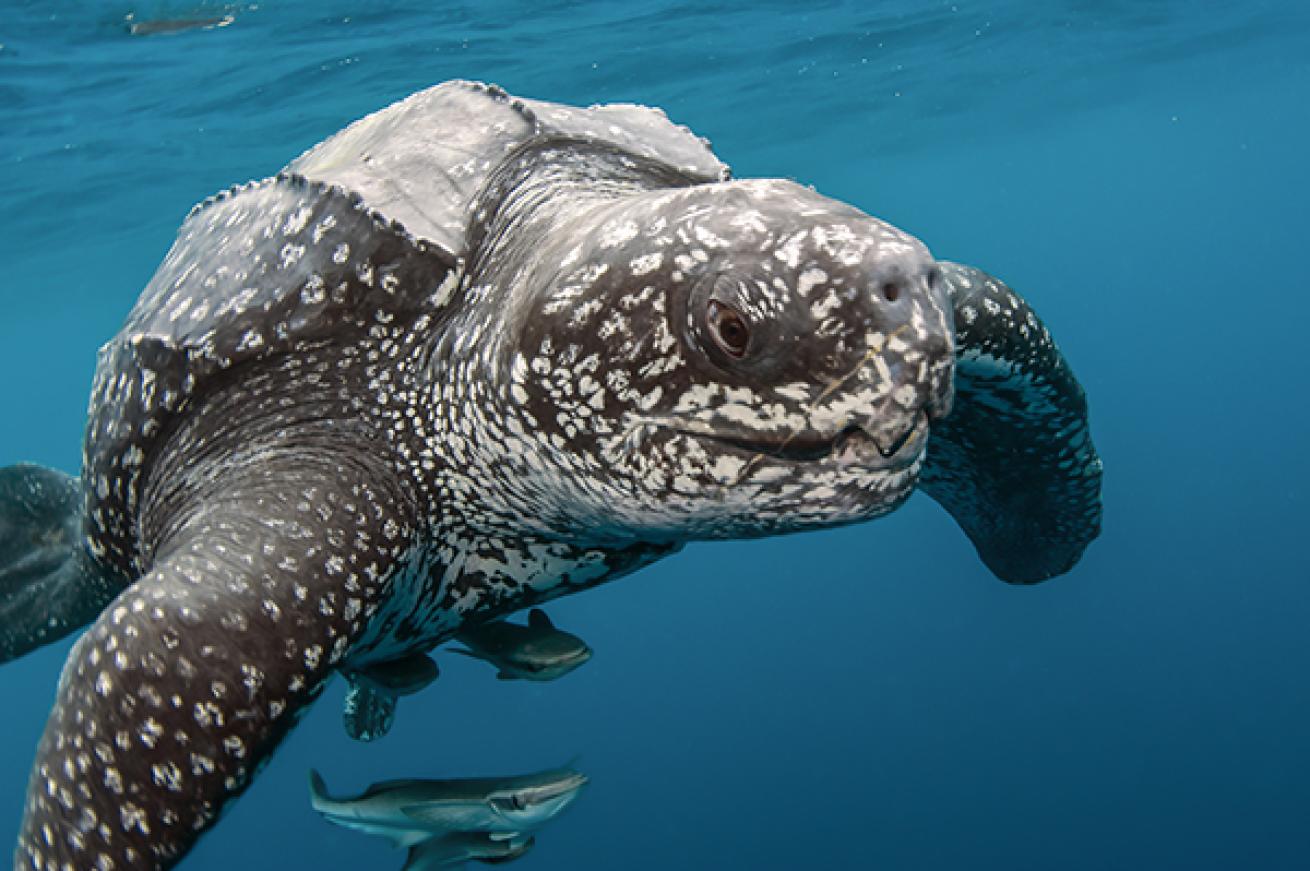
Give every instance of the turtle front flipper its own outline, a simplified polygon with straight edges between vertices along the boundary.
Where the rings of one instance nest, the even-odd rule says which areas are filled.
[[[0,469],[0,662],[9,661],[64,636],[93,620],[121,588],[96,567],[85,548],[82,525],[82,501],[79,480],[58,471],[26,463]]]
[[[170,868],[217,818],[225,803],[241,793],[365,628],[411,546],[415,528],[414,498],[379,457],[338,438],[345,425],[328,423],[301,431],[273,430],[265,442],[250,440],[215,461],[178,465],[147,498],[148,525],[161,527],[146,574],[113,601],[70,652],[31,775],[16,862],[24,868]]]
[[[1069,571],[1100,530],[1102,465],[1089,434],[1085,393],[1044,325],[1024,300],[1001,281],[973,267],[943,262],[941,266],[953,301],[956,334],[955,402],[951,414],[932,428],[919,486],[952,515],[970,538],[988,569],[1009,583],[1035,583]]]

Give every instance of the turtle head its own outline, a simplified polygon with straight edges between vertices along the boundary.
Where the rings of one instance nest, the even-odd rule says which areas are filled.
[[[589,502],[606,522],[657,537],[710,538],[761,535],[858,521],[888,512],[904,502],[916,483],[930,425],[949,411],[952,398],[955,330],[940,269],[923,244],[896,228],[790,182],[756,179],[635,195],[590,213],[587,234],[574,237],[548,280],[540,282],[518,331],[519,354],[507,366],[508,391],[516,405],[567,454],[577,502]]]

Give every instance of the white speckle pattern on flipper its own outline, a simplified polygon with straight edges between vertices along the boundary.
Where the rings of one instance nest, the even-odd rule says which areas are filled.
[[[20,867],[167,868],[244,788],[318,691],[386,596],[394,574],[413,547],[415,510],[407,490],[368,440],[321,418],[340,417],[339,382],[301,383],[302,403],[284,404],[286,382],[300,374],[294,365],[210,396],[162,450],[167,480],[148,484],[143,495],[144,528],[151,534],[151,569],[113,602],[75,646],[69,657],[31,777],[18,856]]]
[[[363,742],[371,742],[383,737],[390,731],[395,719],[398,701],[396,695],[384,692],[363,682],[352,680],[349,684],[343,704],[343,725],[347,733],[352,739]]]
[[[1100,531],[1102,463],[1091,441],[1085,395],[1044,324],[1026,302],[1001,281],[973,267],[942,262],[943,273],[951,290],[957,327],[956,403],[954,412],[932,429],[920,487],[948,510],[973,541],[982,559],[997,576],[1012,583],[1034,583],[1069,570]]]
[[[0,663],[13,659],[76,630],[93,619],[121,588],[121,584],[96,567],[86,548],[82,532],[82,490],[79,480],[57,471],[33,465],[21,464],[0,469]]]

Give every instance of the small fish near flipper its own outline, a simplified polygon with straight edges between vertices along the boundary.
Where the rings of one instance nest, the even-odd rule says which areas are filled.
[[[208,30],[225,27],[231,24],[236,19],[231,14],[215,17],[199,18],[135,20],[134,15],[130,14],[125,18],[125,27],[131,36],[145,36],[168,35],[194,30]]]
[[[369,742],[385,736],[393,725],[399,696],[415,694],[439,678],[439,670],[435,662],[425,654],[417,653],[344,673],[350,685],[343,706],[343,722],[348,735],[355,740]]]
[[[467,649],[453,648],[454,652],[486,661],[499,668],[498,679],[505,680],[549,681],[557,679],[574,670],[589,660],[592,652],[588,645],[575,635],[556,628],[544,611],[535,607],[530,611],[527,626],[500,620],[496,620],[464,628],[455,636]]]
[[[488,864],[504,864],[519,858],[527,853],[535,844],[535,837],[525,833],[512,833],[504,834],[477,832],[457,832],[431,839],[411,847],[402,871],[430,871],[443,868],[462,867],[469,861],[476,861]]]
[[[0,469],[0,662],[13,660],[40,646],[58,639],[92,621],[122,588],[95,567],[85,546],[81,489],[77,478],[35,465],[21,464]]]
[[[487,840],[512,840],[544,826],[574,802],[589,779],[572,769],[556,769],[521,776],[436,780],[395,780],[376,783],[354,798],[333,798],[328,794],[322,777],[315,771],[310,772],[311,806],[333,824],[387,838],[398,847],[412,847],[454,835],[488,835]],[[467,857],[482,860],[515,858],[527,850],[528,842],[514,855]],[[449,841],[444,847],[432,846],[430,862],[456,844]],[[470,839],[463,845],[470,849],[478,839]],[[484,843],[484,852],[497,853]],[[420,857],[410,854],[411,863]],[[415,865],[420,868],[441,865]]]

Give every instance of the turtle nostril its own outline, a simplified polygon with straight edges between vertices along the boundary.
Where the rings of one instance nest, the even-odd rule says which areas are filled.
[[[884,298],[889,302],[895,302],[900,296],[901,289],[898,283],[889,281],[882,284],[881,288],[881,292]]]
[[[903,433],[892,438],[887,447],[883,446],[882,442],[876,442],[880,454],[885,458],[889,458],[893,456],[904,447],[914,432],[913,427]]]
[[[928,271],[927,275],[928,287],[934,292],[938,290],[942,281],[942,272],[939,266],[933,265]]]

